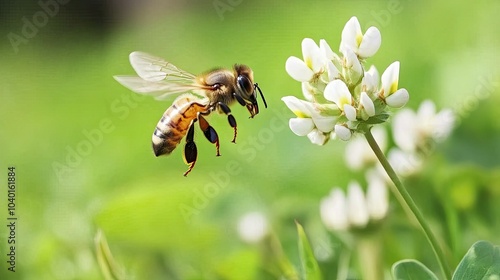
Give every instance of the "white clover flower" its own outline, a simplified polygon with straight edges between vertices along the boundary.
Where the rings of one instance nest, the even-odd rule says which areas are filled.
[[[326,41],[327,40],[321,39],[320,42],[320,50],[323,54],[327,61],[328,81],[334,81],[332,80],[341,78],[341,74],[339,70],[336,65],[340,65],[341,63],[341,59],[338,55],[334,53]]]
[[[416,152],[421,149],[430,141],[439,142],[444,140],[452,131],[455,119],[453,112],[449,109],[445,109],[437,113],[434,103],[429,100],[425,100],[420,106],[417,112],[415,112],[410,109],[405,109],[398,112],[394,117],[392,125],[393,135],[394,141],[400,149],[406,152]]]
[[[328,135],[334,128],[334,126],[338,117],[341,113],[334,104],[324,105],[311,103],[313,102],[304,101],[292,96],[289,96],[281,98],[289,108],[297,117],[289,120],[289,127],[297,136],[308,136],[312,143],[322,145],[329,139]]]
[[[373,65],[372,65],[369,70],[364,73],[364,76],[362,82],[362,91],[366,92],[372,95],[377,91],[378,91],[379,85],[379,74],[375,66]]]
[[[396,91],[396,92],[385,99],[387,105],[393,108],[400,108],[404,106],[408,102],[409,98],[409,94],[407,90],[403,88]]]
[[[336,136],[340,139],[346,141],[350,140],[352,133],[350,129],[342,125],[335,125],[334,129],[335,133]]]
[[[335,108],[333,106],[321,107],[310,102],[301,100],[293,96],[284,96],[282,99],[288,107],[298,117],[290,120],[290,127],[294,133],[300,136],[304,136],[313,130],[315,127],[322,132],[331,132],[337,118],[331,115],[323,115],[321,109],[326,110],[330,113],[335,112]]]
[[[368,210],[371,219],[376,220],[380,220],[384,218],[387,214],[389,207],[388,189],[385,182],[385,178],[382,178],[381,173],[375,169],[371,169],[366,174],[366,178],[368,182],[368,186],[367,191],[366,198]]]
[[[367,30],[365,34],[362,33],[359,21],[356,17],[352,17],[346,24],[342,32],[342,40],[340,46],[340,50],[343,54],[348,49],[352,50],[355,54],[361,58],[367,58],[373,56],[377,52],[380,47],[381,43],[381,36],[380,32],[377,28],[372,26]]]
[[[395,114],[392,124],[392,136],[397,147],[391,149],[388,153],[387,157],[389,162],[399,176],[405,177],[413,175],[421,170],[423,166],[425,157],[429,151],[429,146],[442,141],[450,134],[453,128],[455,119],[453,112],[449,109],[444,109],[437,113],[434,103],[428,99],[421,103],[421,104],[416,112],[410,109],[404,109]]]
[[[335,80],[327,84],[325,89],[324,94],[325,99],[331,101],[337,105],[339,109],[343,112],[349,120],[354,121],[356,120],[356,111],[352,105],[352,96],[344,82],[340,80]]]
[[[359,60],[357,55],[349,48],[348,48],[341,52],[344,56],[343,65],[344,68],[343,75],[345,78],[346,82],[347,82],[351,84],[356,84],[363,76],[363,68],[360,61]]]
[[[297,135],[300,136],[304,136],[309,134],[315,127],[314,123],[311,118],[293,118],[289,120],[289,126],[292,131],[293,132]]]
[[[365,228],[371,221],[376,222],[382,219],[387,215],[388,207],[388,200],[387,189],[384,181],[377,177],[368,176],[369,183],[366,195],[359,184],[354,181],[349,183],[346,192],[337,187],[332,189],[329,195],[321,200],[320,205],[320,215],[323,222],[328,229],[332,231],[345,231],[354,228]]]
[[[318,79],[322,74],[326,72],[327,60],[323,53],[318,46],[313,40],[309,38],[305,38],[302,42],[302,46],[303,60],[293,56],[289,57],[286,62],[285,66],[286,70],[291,77],[296,80],[300,82],[312,82]]]
[[[375,115],[376,112],[374,103],[373,102],[366,92],[362,91],[360,95],[361,115],[362,120],[366,120]]]
[[[336,231],[343,231],[349,229],[349,221],[347,215],[345,214],[346,210],[346,200],[344,192],[339,188],[335,188],[331,191],[330,195],[322,199],[320,203],[320,215],[324,224],[329,230]]]
[[[320,47],[319,45],[320,50],[323,54],[327,60],[332,61],[340,61],[340,59],[337,54],[334,53],[329,45],[326,40],[322,39],[320,41]]]
[[[268,227],[268,223],[266,217],[260,212],[250,212],[241,217],[238,223],[237,228],[238,233],[241,239],[246,242],[251,243],[257,243],[263,239],[267,235],[269,230]]]
[[[407,90],[403,88],[398,90],[399,74],[400,65],[399,60],[391,64],[384,72],[382,75],[382,88],[379,96],[384,99],[387,105],[394,108],[400,108],[404,106],[408,102],[409,98],[409,94]]]
[[[307,134],[307,136],[311,142],[312,143],[318,145],[324,145],[329,139],[328,135],[330,134],[319,131],[318,129],[313,129],[312,131]]]
[[[303,95],[307,101],[311,101],[311,102],[315,101],[316,89],[313,87],[307,82],[302,82],[301,85],[302,85],[302,89]]]
[[[359,227],[364,227],[368,224],[369,218],[368,208],[364,193],[359,183],[355,182],[350,182],[348,186],[347,195],[347,215],[350,222],[352,226]]]
[[[392,128],[393,139],[397,146],[389,151],[388,156],[388,161],[395,170],[397,174],[403,177],[407,177],[420,171],[423,166],[424,158],[428,152],[428,146],[429,142],[436,143],[443,141],[451,132],[453,128],[455,118],[453,113],[450,109],[445,109],[437,113],[434,103],[426,99],[420,106],[417,112],[407,109],[399,111],[394,117]]]
[[[371,26],[363,35],[357,17],[352,17],[342,31],[342,39],[340,47],[340,56],[335,53],[324,39],[320,39],[319,46],[311,39],[307,38],[302,41],[303,60],[293,56],[288,59],[285,65],[286,70],[291,77],[301,82],[302,94],[307,101],[301,101],[294,97],[285,97],[281,100],[298,116],[289,122],[292,131],[299,136],[307,135],[312,143],[323,145],[330,139],[340,139],[348,142],[355,133],[366,133],[373,125],[385,122],[389,118],[388,107],[399,108],[405,105],[409,98],[408,92],[405,88],[398,89],[400,64],[396,61],[390,65],[382,75],[379,82],[379,73],[373,65],[367,72],[363,65],[365,59],[376,53],[381,43],[381,36],[377,28]]]

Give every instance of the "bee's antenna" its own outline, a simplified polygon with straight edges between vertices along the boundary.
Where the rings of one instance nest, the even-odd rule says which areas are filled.
[[[262,97],[264,105],[265,105],[265,108],[267,108],[267,104],[263,94],[259,86],[258,87],[258,83],[256,83],[254,84],[255,88],[259,91],[261,97]]]

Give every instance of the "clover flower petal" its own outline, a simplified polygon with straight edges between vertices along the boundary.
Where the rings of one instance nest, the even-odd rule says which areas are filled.
[[[393,93],[385,99],[387,105],[393,108],[400,108],[404,106],[405,106],[409,99],[409,94],[407,90],[403,88],[399,89]]]
[[[393,138],[397,146],[403,150],[410,151],[415,151],[418,139],[416,140],[418,132],[417,125],[418,127],[418,120],[415,112],[409,109],[403,109],[396,114],[393,118],[392,123]]]
[[[348,167],[353,170],[360,170],[364,166],[366,162],[365,157],[366,146],[366,142],[363,138],[356,137],[349,142],[345,149],[345,160]],[[369,152],[372,150],[368,150]]]
[[[320,146],[325,144],[329,139],[326,134],[322,132],[317,129],[313,129],[310,133],[307,134],[307,136],[311,142],[312,143]]]
[[[342,31],[340,47],[340,51],[343,52],[347,49],[356,50],[363,39],[363,35],[362,33],[360,24],[357,17],[351,17],[349,21],[345,25]]]
[[[456,120],[455,115],[451,109],[444,109],[437,113],[434,118],[436,123],[435,126],[434,133],[432,134],[434,139],[439,142],[448,137],[449,135],[452,131],[454,127],[455,121]]]
[[[332,105],[336,108],[331,108],[327,103],[326,105],[316,104],[298,99],[292,96],[282,98],[286,105],[295,113],[298,118],[292,118],[289,122],[290,129],[298,136],[303,136],[307,135],[311,142],[318,145],[324,145],[330,138],[330,134],[334,129],[337,119],[340,114],[340,110],[336,109],[337,105]]]
[[[341,76],[339,71],[332,62],[333,61],[329,61],[328,60],[327,65],[328,81],[332,81],[335,79],[339,79],[340,77]]]
[[[328,195],[321,200],[320,205],[320,215],[323,222],[328,229],[332,231],[344,231],[353,228],[362,228],[367,226],[370,220],[377,221],[381,220],[386,216],[388,209],[388,201],[387,188],[383,180],[379,177],[367,177],[369,183],[366,196],[358,182],[352,180],[348,185],[346,192],[335,186]]]
[[[381,36],[380,32],[377,28],[372,26],[368,29],[364,35],[363,35],[359,21],[356,17],[352,17],[346,24],[342,32],[342,38],[340,46],[340,50],[343,54],[347,49],[351,49],[355,54],[361,58],[367,58],[373,56],[377,52],[380,47],[381,43]]]
[[[327,133],[332,131],[337,120],[337,118],[324,116],[318,115],[320,116],[314,116],[313,119],[315,125],[318,129],[320,131],[324,133]]]
[[[343,108],[345,115],[349,121],[356,121],[356,114],[357,114],[356,110],[353,106],[349,104],[345,104],[343,107]]]
[[[320,215],[323,222],[328,229],[334,231],[340,231],[347,230],[349,226],[349,222],[346,213],[346,200],[344,192],[338,188],[334,188],[329,195],[321,200],[320,205]]]
[[[322,53],[324,54],[325,58],[331,61],[337,59],[338,59],[338,57],[332,50],[328,43],[323,39],[320,40],[320,45],[319,47]]]
[[[428,100],[424,100],[420,105],[417,111],[417,114],[418,118],[427,122],[428,122],[433,118],[436,113],[436,108],[435,104],[432,101]]]
[[[302,82],[301,85],[303,95],[306,100],[311,101],[311,102],[315,100],[315,96],[316,92],[315,93],[315,88],[311,86],[308,82]]]
[[[347,141],[351,138],[352,134],[351,130],[345,126],[341,125],[335,125],[334,129],[335,133],[338,137],[338,138],[342,140]]]
[[[397,91],[398,87],[399,73],[400,65],[399,61],[396,61],[389,65],[382,75],[381,79],[382,83],[382,93],[383,97],[388,97],[392,94]]]
[[[385,217],[387,214],[389,206],[388,197],[388,192],[386,184],[377,171],[372,170],[367,173],[367,180],[368,184],[366,196],[367,207],[371,218],[375,220],[379,220]]]
[[[373,102],[367,94],[366,92],[361,92],[360,97],[360,103],[362,106],[364,111],[368,117],[371,117],[375,115],[375,107]]]
[[[351,224],[358,227],[362,227],[366,226],[369,220],[369,215],[364,193],[363,192],[359,183],[353,181],[349,183],[348,187],[347,196],[347,212],[349,220]]]
[[[302,42],[302,46],[303,58],[306,65],[315,73],[317,73],[323,70],[324,66],[324,61],[325,63],[324,57],[320,50],[318,46],[313,40],[309,38],[305,38]]]
[[[304,118],[311,117],[311,112],[310,114],[309,109],[306,101],[303,101],[293,96],[286,96],[281,99],[283,100],[288,107],[296,116],[300,118]]]
[[[305,136],[311,132],[314,128],[315,126],[313,120],[310,118],[291,118],[289,121],[289,126],[293,133],[294,133],[299,136]]]
[[[313,77],[314,76],[314,72],[307,66],[305,62],[296,57],[292,56],[287,59],[285,66],[285,68],[288,74],[294,79],[300,82],[306,82],[310,81]]]
[[[436,113],[436,108],[434,103],[430,100],[424,100],[420,105],[417,111],[417,117],[419,121],[421,128],[422,134],[426,135],[427,137],[431,137],[435,140],[439,141],[448,136],[452,130],[455,122],[455,117],[451,109],[444,109]]]
[[[356,54],[351,49],[347,48],[342,52],[344,56],[344,65],[346,69],[346,78],[349,82],[354,84],[355,83],[359,81],[360,77],[362,77],[363,73],[363,69],[361,64]]]
[[[327,84],[324,93],[324,97],[328,100],[335,103],[342,111],[345,104],[351,104],[352,102],[352,98],[351,94],[348,89],[346,84],[343,81],[339,80],[335,80]]]
[[[451,110],[445,109],[437,113],[434,103],[429,100],[425,100],[416,112],[410,109],[404,109],[400,111],[394,116],[392,126],[394,140],[398,147],[406,152],[413,153],[417,151],[420,148],[425,146],[429,140],[437,141],[441,141],[447,137],[453,128],[454,122],[454,116]]]
[[[364,76],[362,82],[362,90],[369,93],[372,93],[378,90],[379,84],[379,74],[375,66],[373,64],[369,69],[369,70],[364,73]]]
[[[368,28],[368,29],[364,35],[362,41],[359,46],[358,52],[357,53],[360,57],[365,58],[373,56],[378,50],[380,48],[381,42],[381,36],[380,32],[377,28],[372,26],[372,27]]]
[[[321,50],[319,46],[310,38],[305,38],[302,42],[302,48],[303,60],[300,60],[299,58],[292,56],[288,58],[285,64],[285,68],[288,74],[294,79],[301,82],[309,82],[316,83],[323,78],[323,73],[327,73],[327,64],[328,60],[324,55],[325,50]]]

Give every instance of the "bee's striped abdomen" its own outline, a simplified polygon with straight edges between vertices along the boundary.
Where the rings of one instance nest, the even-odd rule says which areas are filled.
[[[197,118],[198,112],[203,112],[207,111],[207,106],[193,101],[192,98],[186,97],[181,97],[176,100],[171,107],[168,108],[158,123],[152,137],[153,150],[156,156],[164,155],[164,154],[168,155],[175,149],[187,132],[192,121]]]

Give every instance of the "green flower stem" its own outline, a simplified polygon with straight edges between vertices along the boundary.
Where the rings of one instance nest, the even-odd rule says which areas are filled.
[[[410,210],[418,222],[433,250],[437,259],[443,275],[445,279],[451,279],[451,272],[446,262],[445,256],[429,226],[426,222],[422,214],[396,174],[394,170],[381,150],[375,140],[369,129],[365,134],[365,136],[370,146],[374,152],[385,170],[395,185],[395,189],[393,188],[395,194],[402,206]]]

